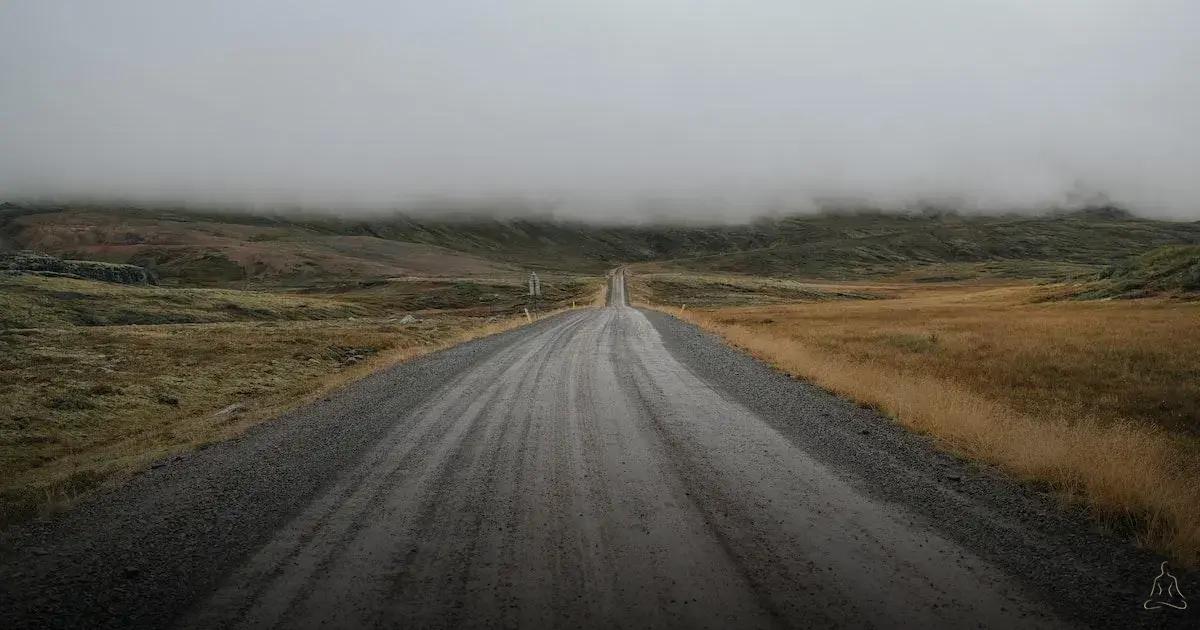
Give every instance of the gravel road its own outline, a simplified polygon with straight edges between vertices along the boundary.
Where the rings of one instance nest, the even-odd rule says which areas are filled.
[[[1061,510],[1051,498],[944,455],[875,414],[783,376],[671,317],[627,307],[619,274],[608,307],[568,313],[386,370],[232,441],[168,462],[53,519],[8,529],[0,538],[0,627],[259,627],[458,627],[1153,627],[1195,624],[1193,613],[1141,610],[1160,559],[1092,529],[1081,516]]]

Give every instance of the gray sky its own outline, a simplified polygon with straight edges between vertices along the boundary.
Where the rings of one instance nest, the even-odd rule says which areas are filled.
[[[1195,0],[671,0],[345,1],[4,0],[0,5],[0,196],[81,195],[267,204],[394,204],[432,198],[508,197],[556,203],[588,216],[637,212],[649,206],[681,213],[738,215],[769,208],[804,207],[812,198],[853,197],[887,205],[941,198],[975,208],[1039,207],[1101,192],[1144,213],[1200,219],[1200,3]]]

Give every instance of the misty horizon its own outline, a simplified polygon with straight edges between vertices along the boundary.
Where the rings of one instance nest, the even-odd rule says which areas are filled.
[[[821,210],[833,199],[887,210],[933,205],[969,212],[1023,212],[1111,203],[1144,216],[1200,219],[1200,42],[1200,7],[1193,3],[1060,0],[1028,5],[923,1],[900,7],[859,1],[831,3],[765,1],[748,6],[714,1],[562,4],[531,0],[499,6],[458,0],[434,6],[320,2],[299,9],[275,0],[200,5],[137,1],[98,4],[5,3],[0,15],[0,200],[79,199],[318,211],[376,211],[442,207],[503,208],[592,220],[656,219],[730,220]]]

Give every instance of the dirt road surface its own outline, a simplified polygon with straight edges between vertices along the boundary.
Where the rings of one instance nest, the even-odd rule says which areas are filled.
[[[627,307],[619,272],[605,308],[575,311],[387,370],[239,438],[168,462],[63,514],[0,535],[0,627],[356,628],[361,627],[686,627],[690,628],[863,627],[993,628],[1188,626],[1196,617],[1140,608],[1160,560],[1093,529],[1081,516],[1060,510],[1053,499],[940,453],[876,415],[772,371],[676,319]]]

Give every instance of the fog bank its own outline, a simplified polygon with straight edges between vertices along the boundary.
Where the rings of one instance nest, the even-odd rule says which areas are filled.
[[[1080,205],[1103,197],[1144,214],[1200,219],[1200,4],[1191,0],[1041,0],[916,0],[906,3],[684,0],[367,2],[252,0],[208,2],[11,0],[0,5],[0,198],[78,197],[309,207],[400,207],[503,198],[588,219],[657,215],[711,218],[810,209],[831,198],[887,207],[930,201],[971,211]]]

